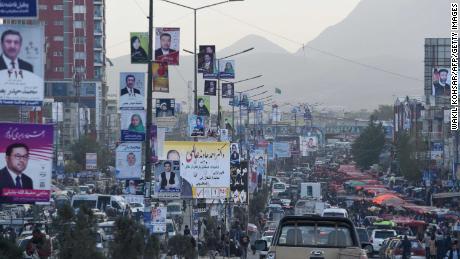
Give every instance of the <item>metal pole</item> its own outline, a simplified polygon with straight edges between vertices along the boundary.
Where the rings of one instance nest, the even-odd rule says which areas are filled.
[[[217,127],[220,128],[221,124],[221,94],[222,90],[221,85],[220,74],[219,69],[220,65],[220,61],[218,58],[217,62],[217,66],[218,70],[217,75],[218,83],[217,88],[218,86],[218,106],[217,123]]]
[[[235,117],[234,119],[235,115],[235,99],[233,95],[232,115],[232,139],[233,143],[235,141],[234,136],[235,138],[234,130],[235,132],[235,125],[234,121]]]
[[[152,63],[153,41],[153,0],[149,0],[149,39],[148,54],[149,56],[148,69],[147,98],[146,125],[145,152],[145,189],[146,207],[150,204],[151,188],[152,169],[151,156],[151,145],[150,141],[151,137],[152,111],[152,101],[153,79]]]
[[[240,156],[243,154],[242,151],[242,132],[241,128],[242,124],[242,110],[241,106],[242,102],[242,94],[240,91],[239,96],[240,99],[239,104],[239,123],[238,128],[239,140]]]
[[[194,56],[194,112],[197,116],[198,112],[197,103],[197,76],[198,72],[197,63],[197,55],[196,51],[197,47],[197,11],[198,10],[194,9],[194,52],[193,50]]]

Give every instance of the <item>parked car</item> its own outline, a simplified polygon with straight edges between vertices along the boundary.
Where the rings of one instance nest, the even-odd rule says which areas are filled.
[[[373,250],[376,252],[379,252],[383,242],[385,239],[397,236],[397,234],[395,230],[391,229],[376,229],[372,230],[371,238],[370,240],[373,246]]]
[[[409,238],[409,239],[411,243],[411,253],[410,258],[413,259],[425,259],[425,250],[422,245],[421,242],[414,238]],[[393,259],[402,259],[403,251],[402,245],[403,239],[403,237],[402,237],[396,241],[395,247],[390,254],[390,258]]]

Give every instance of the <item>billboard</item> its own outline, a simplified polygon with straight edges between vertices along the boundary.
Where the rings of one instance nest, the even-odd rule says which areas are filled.
[[[215,65],[214,64],[214,55],[210,53],[199,53],[198,56],[198,73],[211,74],[215,73],[214,72]]]
[[[155,61],[160,62],[165,62],[170,65],[179,65],[179,60],[180,38],[180,28],[162,28],[160,27],[155,29]]]
[[[248,161],[243,161],[235,165],[231,165],[231,173],[230,192],[230,196],[232,200],[235,204],[247,204],[248,196]]]
[[[315,136],[300,136],[300,150],[302,154],[302,156],[308,156],[308,153],[316,151],[318,147],[318,138]]]
[[[146,115],[145,111],[137,110],[123,110],[121,113],[121,141],[145,141],[145,126],[144,124]]]
[[[153,92],[158,92],[169,93],[169,73],[168,64],[165,62],[155,62],[152,64],[153,78]]]
[[[450,97],[451,83],[451,69],[447,67],[436,67],[438,68],[433,68],[432,73],[432,95],[435,96],[441,96]]]
[[[34,124],[0,123],[0,202],[7,203],[22,203],[49,202],[50,196],[53,155],[53,125]]]
[[[219,77],[222,79],[234,79],[235,77],[235,71],[234,69],[235,65],[235,61],[233,60],[223,60],[219,62]]]
[[[147,64],[149,61],[148,49],[149,45],[149,37],[148,32],[131,32],[130,34],[131,62],[133,64]]]
[[[119,104],[120,110],[132,109],[133,110],[143,110],[145,105],[145,73],[133,72],[120,72],[120,95]]]
[[[156,99],[156,117],[173,117],[175,114],[175,99],[169,99],[163,98],[161,99]]]
[[[149,207],[145,209],[144,214],[144,222],[145,224],[149,229],[151,233],[165,233],[166,231],[166,218],[167,208],[163,206],[161,207]]]
[[[197,98],[198,107],[197,114],[200,116],[209,116],[210,114],[210,97],[208,96],[197,96],[198,100]]]
[[[180,160],[180,172],[182,180],[182,198],[201,198],[218,199],[227,198],[228,191],[230,186],[230,143],[226,142],[204,142],[182,141],[165,141],[164,147],[163,158],[167,160]]]
[[[265,177],[266,163],[266,157],[265,153],[263,149],[255,149],[257,150],[252,150],[250,151],[249,174],[249,190],[252,194],[257,188],[261,188],[263,179]]]
[[[86,166],[86,170],[96,170],[97,168],[97,153],[86,153],[85,160]]]
[[[143,195],[144,191],[143,189],[144,185],[144,180],[128,179],[130,180],[126,180],[125,184],[125,188],[123,189],[123,193],[126,194],[128,194],[130,196],[139,195]]]
[[[234,93],[234,84],[232,83],[222,83],[222,98],[229,98],[233,99]]]
[[[278,158],[287,158],[291,157],[291,152],[290,143],[288,142],[274,142],[273,145],[273,155]]]
[[[9,19],[13,18],[18,19],[38,19],[38,0],[20,0],[22,1],[14,0],[0,0],[0,18]]]
[[[140,179],[142,170],[142,143],[121,143],[116,149],[116,179]]]
[[[155,194],[157,194],[157,197],[161,199],[179,199],[181,195],[181,188],[180,165],[180,160],[160,160],[155,166]]]
[[[204,116],[190,115],[188,117],[188,124],[189,130],[188,130],[190,138],[191,137],[205,137],[206,135],[206,119]]]
[[[44,55],[45,51],[44,34],[44,29],[42,25],[6,25],[0,25],[0,33],[2,41],[0,59],[0,105],[16,105],[41,106],[44,98]]]
[[[216,96],[217,82],[213,80],[205,80],[204,93],[204,95]]]

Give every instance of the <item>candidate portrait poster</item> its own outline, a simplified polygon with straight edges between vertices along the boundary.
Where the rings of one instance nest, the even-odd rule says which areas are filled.
[[[165,233],[166,231],[166,223],[167,211],[167,207],[163,206],[158,206],[160,207],[146,207],[144,211],[144,222],[145,226],[149,229],[150,233]]]
[[[53,138],[53,125],[35,124],[0,123],[0,203],[24,203],[49,202],[50,198],[52,166],[54,153]]]
[[[243,161],[237,164],[231,165],[230,169],[231,171],[230,192],[230,196],[232,200],[235,204],[247,204],[248,194],[248,161]]]
[[[308,156],[308,153],[316,151],[318,148],[318,138],[315,136],[300,136],[300,150],[302,154],[302,156]]]
[[[204,91],[204,95],[215,96],[216,96],[217,82],[218,81],[212,80],[205,80]]]
[[[218,199],[227,198],[230,185],[230,143],[226,142],[205,142],[183,141],[165,141],[162,158],[169,160],[180,160],[180,173],[182,180],[182,198],[201,198]]]
[[[230,148],[230,162],[232,165],[236,165],[240,163],[240,155],[239,144],[237,143],[231,143]]]
[[[200,116],[209,116],[210,114],[210,97],[208,96],[197,96],[198,100],[197,98],[198,107],[197,114]]]
[[[131,32],[130,35],[131,60],[132,65],[133,64],[147,64],[149,61],[148,47],[149,45],[149,37],[148,32]]]
[[[264,149],[258,149],[254,150],[251,150],[250,154],[249,169],[248,167],[249,175],[249,191],[253,193],[256,189],[260,189],[262,186],[263,179],[265,178],[266,169],[267,167],[266,162],[266,157]]]
[[[169,65],[179,65],[180,36],[180,28],[169,28],[159,27],[155,29],[155,61],[160,62],[165,62]]]
[[[432,95],[437,97],[441,96],[450,97],[451,83],[451,74],[450,67],[437,67],[432,69]]]
[[[123,110],[121,113],[121,141],[144,141],[145,139],[146,126],[145,123],[146,114],[144,110]]]
[[[215,45],[199,45],[199,53],[204,53],[211,54],[214,58],[215,56],[215,52],[216,54],[215,48],[216,50]]]
[[[10,25],[2,24],[0,27],[0,33],[1,37],[5,43],[1,43],[0,66],[0,105],[12,105],[41,106],[44,98],[44,55],[45,51],[44,34],[44,27],[41,25]]]
[[[180,198],[181,192],[180,164],[180,160],[160,160],[155,166],[155,193],[159,199],[176,199]]]
[[[156,99],[155,105],[156,111],[156,117],[173,117],[175,114],[175,99],[171,99],[163,98],[161,99]]]
[[[222,98],[228,98],[233,99],[234,93],[234,84],[232,83],[222,83]]]
[[[135,72],[120,72],[120,95],[119,104],[120,110],[143,110],[145,106],[145,73]]]
[[[215,66],[215,62],[214,55],[209,53],[198,53],[198,73],[211,74],[215,73],[214,72]]]
[[[235,77],[235,61],[233,60],[221,60],[219,63],[219,77],[222,79],[234,79]]]
[[[168,64],[165,62],[153,62],[152,66],[154,67],[152,68],[153,74],[153,92],[158,92],[169,93],[169,75]]]
[[[140,179],[142,170],[142,143],[121,143],[116,149],[116,179]]]
[[[129,180],[125,180],[125,186],[123,190],[123,194],[125,194],[129,196],[133,196],[142,195],[143,198],[144,190],[144,180],[136,179],[127,179]]]
[[[190,137],[205,137],[206,135],[206,117],[202,116],[193,115],[189,115],[188,118],[188,124],[189,128],[188,132]]]

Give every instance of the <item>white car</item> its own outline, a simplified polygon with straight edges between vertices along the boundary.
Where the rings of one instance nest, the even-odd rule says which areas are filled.
[[[134,202],[135,203],[130,203],[129,206],[130,204],[131,212],[133,213],[144,212],[144,206],[143,204]]]
[[[331,208],[327,208],[323,210],[322,215],[324,217],[337,217],[348,218],[348,213],[346,209],[333,207]]]
[[[370,239],[370,241],[373,247],[373,251],[375,252],[379,252],[381,247],[384,240],[388,238],[397,236],[397,232],[395,230],[389,229],[373,229],[372,232]]]

